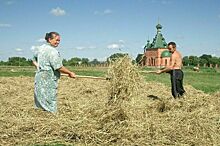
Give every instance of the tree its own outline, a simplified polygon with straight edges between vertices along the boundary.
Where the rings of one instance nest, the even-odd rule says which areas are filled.
[[[9,57],[7,64],[9,65],[16,66],[26,66],[31,65],[32,60],[31,62],[30,58],[28,61],[25,57]]]
[[[81,64],[81,58],[75,57],[73,58],[72,58],[68,61],[68,65],[73,65],[73,66]]]
[[[189,56],[189,63],[190,65],[197,66],[199,63],[199,58],[196,56]]]
[[[114,61],[118,58],[123,57],[126,55],[129,55],[126,53],[127,54],[123,53],[116,53],[114,54],[113,54],[109,57],[107,58],[107,62]]]
[[[81,64],[86,65],[90,64],[89,63],[89,59],[87,58],[82,58],[81,60]]]
[[[184,56],[183,59],[183,65],[185,66],[189,66],[190,64],[189,57],[188,56]]]
[[[204,59],[205,58],[200,58],[199,64],[204,65],[204,64],[208,64],[208,60]]]
[[[209,58],[209,64],[214,64],[212,65],[220,64],[219,58],[215,57],[211,57],[213,58]]]
[[[97,59],[93,59],[90,63],[90,64],[95,65],[101,64],[100,63]]]
[[[0,66],[8,65],[7,64],[7,62],[1,61],[0,62]]]
[[[69,65],[67,60],[65,59],[64,58],[62,62],[64,66],[68,66]]]
[[[204,59],[208,61],[209,61],[210,57],[211,58],[213,57],[211,55],[204,54],[198,58]]]
[[[203,54],[203,55],[199,57],[199,58],[203,60],[203,62],[206,62],[207,66],[208,65],[210,64],[210,60],[212,57],[212,55]],[[205,61],[205,60],[206,60],[207,61]]]

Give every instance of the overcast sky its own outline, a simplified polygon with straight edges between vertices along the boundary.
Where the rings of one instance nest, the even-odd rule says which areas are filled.
[[[46,32],[55,31],[59,32],[61,36],[61,42],[58,48],[63,58],[68,59],[74,57],[83,57],[91,59],[97,58],[100,60],[104,60],[113,53],[122,52],[129,53],[132,57],[136,57],[138,53],[143,53],[143,47],[149,38],[152,43],[152,40],[155,36],[156,32],[155,26],[159,23],[163,26],[162,33],[165,38],[166,42],[173,41],[177,43],[179,49],[183,56],[190,55],[201,55],[205,53],[213,55],[220,56],[220,0],[0,0],[0,60],[6,60],[12,56],[23,56],[27,58],[32,58],[32,48],[44,43],[44,37]]]

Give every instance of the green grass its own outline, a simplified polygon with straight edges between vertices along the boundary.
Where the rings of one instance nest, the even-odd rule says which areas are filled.
[[[66,67],[69,69],[74,72],[78,75],[94,76],[99,76],[97,77],[101,76],[104,77],[107,73],[107,68],[103,68],[89,67],[83,67],[85,68],[79,67]]]
[[[18,67],[8,66],[4,66],[0,68],[0,77],[8,77],[25,76],[34,77],[36,69],[32,66],[30,67]],[[82,67],[66,67],[69,69],[72,71],[73,71],[78,75],[96,76],[105,76],[106,72],[107,72],[107,68],[102,68]]]
[[[184,85],[188,84],[199,90],[201,90],[207,93],[210,93],[220,91],[220,72],[219,70],[206,68],[200,70],[200,72],[193,72],[191,68],[185,68],[183,69],[184,73]],[[34,77],[35,73],[35,69],[33,66],[29,67],[20,67],[2,66],[4,67],[0,67],[0,77],[8,77],[25,76]],[[69,69],[73,71],[78,75],[97,76],[102,76],[104,77],[107,73],[107,68],[105,67],[66,67]],[[160,75],[153,74],[149,74],[141,73],[144,77],[146,81],[146,82],[153,81],[163,83],[168,86],[170,86],[170,75],[165,73]],[[154,69],[146,68],[142,68],[142,70],[155,70],[155,67]]]
[[[35,68],[31,66],[24,67],[12,66],[0,66],[0,77],[9,77],[24,76],[34,76],[35,74]]]
[[[216,72],[205,72],[207,71],[194,72],[185,69],[184,72],[184,85],[189,84],[187,85],[191,85],[196,89],[204,91],[206,93],[210,93],[220,91],[220,73]],[[142,76],[143,74],[146,81],[154,81],[166,84],[166,85],[170,86],[170,75],[165,73],[160,75],[152,74],[146,74],[142,73]]]
[[[207,93],[216,92],[216,91],[220,91],[220,73],[208,72],[186,72],[185,75],[185,83],[192,85],[195,88],[201,90]]]

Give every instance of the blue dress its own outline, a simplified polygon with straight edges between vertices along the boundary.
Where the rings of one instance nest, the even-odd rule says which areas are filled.
[[[39,66],[36,73],[35,78],[35,84],[34,97],[35,107],[38,108],[51,112],[56,112],[57,110],[57,94],[58,80],[60,77],[60,72],[57,70],[63,66],[62,62],[62,58],[60,56],[59,52],[53,47],[49,44],[45,44],[41,46],[40,46],[34,55],[33,60],[37,62]]]

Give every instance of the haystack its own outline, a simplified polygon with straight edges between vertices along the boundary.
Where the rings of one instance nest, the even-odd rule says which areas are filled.
[[[132,96],[134,96],[138,95],[139,91],[141,85],[143,85],[143,81],[138,71],[138,69],[136,65],[132,63],[132,59],[127,55],[126,56],[118,58],[117,60],[111,62],[108,72],[108,76],[111,78],[108,90],[109,94],[109,103],[118,104],[118,105],[122,103],[123,101],[130,100]]]

